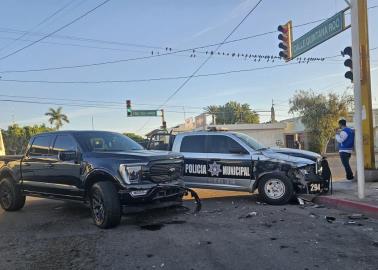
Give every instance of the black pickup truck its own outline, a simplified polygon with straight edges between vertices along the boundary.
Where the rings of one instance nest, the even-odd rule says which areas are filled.
[[[184,194],[182,177],[183,159],[181,155],[168,152],[144,150],[141,146],[126,136],[117,133],[98,131],[62,131],[42,134],[32,137],[23,156],[0,156],[0,205],[7,211],[18,211],[25,205],[25,196],[34,196],[57,199],[65,199],[86,202],[90,203],[94,223],[101,228],[110,228],[119,224],[123,210],[127,211],[127,207],[164,206],[180,203]]]

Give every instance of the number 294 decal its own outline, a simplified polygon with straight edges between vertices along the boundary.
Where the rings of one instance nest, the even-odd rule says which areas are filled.
[[[321,184],[319,183],[311,183],[310,186],[310,192],[316,192],[321,190]]]

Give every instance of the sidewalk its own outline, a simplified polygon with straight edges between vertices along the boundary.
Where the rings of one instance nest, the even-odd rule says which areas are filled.
[[[357,188],[357,182],[353,182],[345,180],[341,181],[333,182],[333,194],[315,197],[313,201],[318,204],[323,204],[327,206],[344,210],[356,213],[364,214],[370,216],[378,218],[378,182],[371,182],[365,183],[365,199],[358,199]]]

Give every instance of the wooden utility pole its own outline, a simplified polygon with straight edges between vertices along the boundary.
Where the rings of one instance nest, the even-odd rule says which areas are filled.
[[[374,137],[373,130],[373,117],[372,108],[371,87],[370,64],[370,60],[369,39],[368,35],[367,0],[358,0],[358,19],[359,23],[358,28],[360,45],[359,49],[360,53],[361,77],[360,79],[361,83],[361,92],[362,114],[362,127],[363,137],[364,161],[364,169],[375,169]]]

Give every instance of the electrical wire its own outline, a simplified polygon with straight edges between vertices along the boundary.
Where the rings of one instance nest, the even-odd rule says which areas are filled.
[[[0,73],[12,73],[33,72],[37,72],[57,70],[90,67],[104,65],[113,64],[132,61],[149,59],[164,56],[175,54],[177,53],[191,51],[211,47],[219,45],[219,43],[214,43],[216,44],[211,44],[203,46],[196,47],[188,49],[178,50],[160,54],[126,59],[121,59],[110,61],[106,61],[94,63],[67,66],[53,67],[41,68],[37,69],[15,70],[10,70],[0,71]],[[273,31],[270,31],[263,33],[241,38],[227,41],[223,44],[226,44],[236,42],[266,35],[277,33],[277,30]],[[324,18],[293,26],[293,28],[301,27],[319,22],[324,21],[329,18]],[[104,42],[111,43],[125,44],[127,43],[118,42],[104,41],[92,39],[80,38],[88,41]],[[140,46],[156,48],[163,48],[156,46],[147,46],[138,44],[134,44],[130,46]],[[368,7],[368,9],[373,9],[378,7],[378,5],[374,6]],[[338,55],[334,56],[326,57],[327,58],[341,57]],[[77,37],[65,36],[66,37],[81,39]]]
[[[0,57],[0,60],[3,60],[20,52],[24,50],[53,35],[73,24],[81,19],[85,17],[102,6],[109,2],[111,0],[106,0],[104,1],[73,20],[66,24],[53,31],[39,39],[36,40],[23,47],[12,52],[4,56]]]
[[[61,7],[53,13],[44,19],[36,25],[27,31],[26,31],[21,35],[9,43],[0,48],[0,52],[1,51],[15,43],[20,40],[24,37],[28,35],[34,30],[38,28],[38,27],[42,25],[49,20],[54,17],[69,6],[73,2],[76,0],[72,0],[70,1]]]
[[[35,72],[51,71],[55,70],[70,69],[90,67],[97,66],[127,62],[132,61],[146,60],[163,56],[167,56],[179,53],[198,50],[211,47],[217,46],[221,43],[214,43],[201,46],[191,48],[169,51],[170,52],[156,54],[142,57],[138,57],[123,59],[119,59],[115,60],[98,62],[94,63],[73,65],[65,66],[51,67],[31,69],[19,70],[10,70],[0,71],[0,73],[12,73]],[[232,43],[263,36],[276,33],[279,31],[275,30],[236,39],[227,41],[222,44],[227,44]],[[98,42],[103,42],[111,44],[126,45],[127,43],[107,41],[98,40],[82,38],[68,36],[64,36],[67,37],[73,38],[75,39],[90,40]],[[323,18],[293,26],[293,28],[301,27],[323,21],[324,21],[328,18]],[[133,44],[129,46],[139,46],[155,48],[164,49],[163,47],[153,46],[146,46],[138,44]],[[337,57],[340,55],[332,56],[333,57]],[[166,49],[170,47],[165,47]]]
[[[182,76],[162,77],[141,79],[121,80],[113,80],[91,81],[58,81],[36,80],[29,80],[7,79],[1,79],[0,77],[0,82],[30,83],[54,84],[96,84],[129,83],[135,83],[146,82],[159,81],[174,80],[194,78],[198,78],[216,76],[221,76],[238,73],[249,72],[277,68],[292,65],[297,65],[300,63],[288,63],[284,64],[281,64],[269,66],[246,69],[233,70],[221,72],[203,74],[199,74],[191,76]]]
[[[160,107],[160,108],[170,101],[174,96],[180,92],[183,88],[200,70],[208,61],[212,58],[213,54],[211,54],[197,67],[199,68],[195,69],[193,73],[187,78],[184,81],[176,90],[174,90],[172,94],[168,96],[168,98],[164,101]],[[219,49],[231,36],[245,21],[256,9],[261,3],[264,0],[259,0],[254,6],[244,17],[233,29],[226,37],[216,48],[213,52],[217,52]],[[145,127],[148,124],[149,120],[147,120],[143,126],[139,129],[137,130],[139,131]]]

